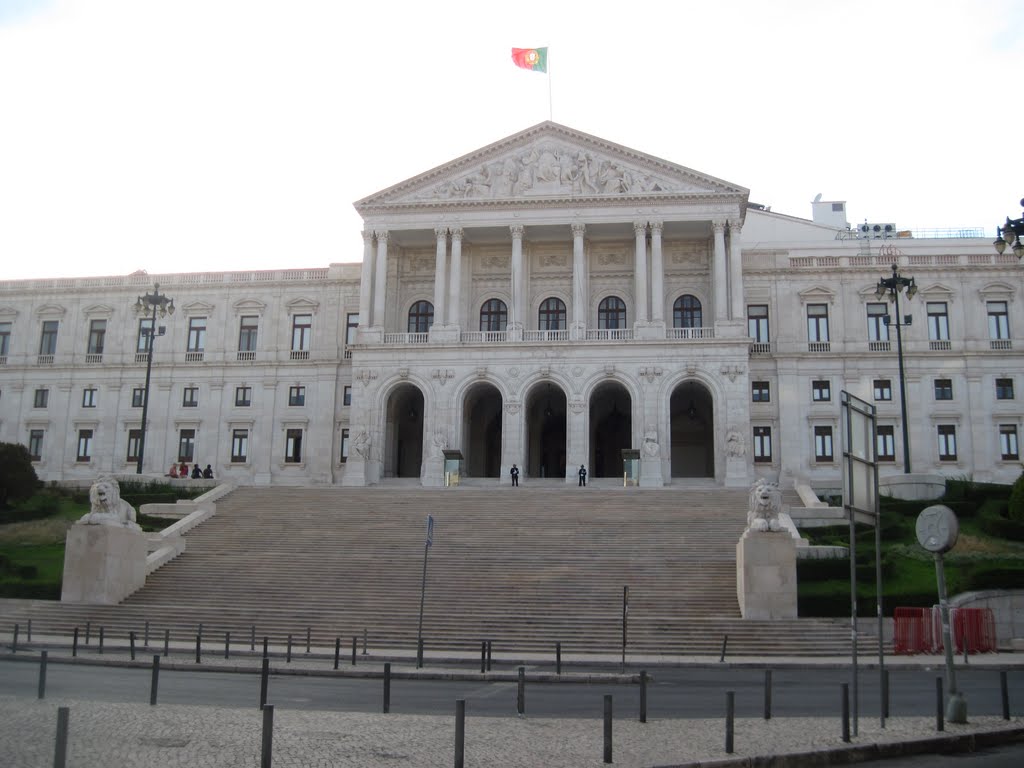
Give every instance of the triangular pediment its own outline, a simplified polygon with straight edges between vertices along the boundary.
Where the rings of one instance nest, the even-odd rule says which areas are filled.
[[[833,303],[835,298],[835,292],[827,287],[819,285],[799,292],[802,303],[807,303],[822,302]]]
[[[714,199],[746,200],[748,193],[746,189],[696,171],[548,121],[478,150],[356,202],[355,207],[361,214],[419,206],[443,205],[447,207],[478,206],[484,202],[524,203],[559,200],[584,201]]]

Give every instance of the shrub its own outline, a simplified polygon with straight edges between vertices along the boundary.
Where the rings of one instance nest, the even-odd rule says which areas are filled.
[[[0,443],[0,466],[3,470],[0,474],[0,509],[6,508],[9,504],[29,497],[40,487],[40,482],[36,474],[27,448],[23,445],[15,443]]]
[[[1009,516],[1011,520],[1024,522],[1024,472],[1014,483],[1010,494],[1008,507],[1009,509]]]

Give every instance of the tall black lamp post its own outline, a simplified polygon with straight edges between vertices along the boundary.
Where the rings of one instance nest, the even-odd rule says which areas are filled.
[[[173,314],[175,310],[173,300],[159,293],[159,284],[154,284],[153,292],[138,297],[134,310],[140,315],[147,316],[151,319],[147,342],[147,363],[143,403],[142,420],[138,452],[136,473],[141,475],[143,465],[145,444],[153,351],[153,346],[157,332],[156,322],[158,314],[162,318]]]
[[[1020,240],[1024,233],[1024,214],[1022,218],[1012,219],[1008,217],[1003,225],[997,228],[997,237],[993,244],[998,254],[1003,254],[1007,246],[1011,247],[1013,254],[1020,260],[1024,255],[1024,243]],[[1024,198],[1019,202],[1024,209]]]
[[[890,322],[889,325],[895,325],[896,329],[899,372],[903,446],[904,470],[907,474],[911,473],[910,449],[907,416],[907,407],[904,362],[903,356],[901,328],[905,323],[900,313],[899,300],[900,293],[905,290],[908,300],[916,294],[917,290],[915,279],[901,276],[898,272],[895,262],[892,266],[892,277],[880,279],[876,289],[876,296],[879,300],[888,295],[890,301],[894,302],[895,323]]]

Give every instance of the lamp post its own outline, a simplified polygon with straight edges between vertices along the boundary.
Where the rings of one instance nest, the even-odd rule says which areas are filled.
[[[892,277],[880,279],[876,289],[876,298],[881,299],[887,295],[890,301],[894,302],[894,309],[896,320],[897,349],[900,384],[900,395],[902,427],[904,470],[907,474],[911,473],[910,450],[907,417],[907,407],[904,362],[903,356],[901,327],[905,324],[900,314],[899,299],[900,293],[905,290],[908,299],[912,298],[917,292],[916,279],[901,276],[898,272],[895,262],[892,266]]]
[[[149,317],[151,324],[148,330],[147,351],[147,362],[145,384],[143,400],[142,422],[138,450],[136,474],[141,474],[143,465],[148,409],[154,341],[157,334],[156,322],[158,314],[161,318],[174,313],[175,309],[173,300],[159,293],[159,284],[154,284],[153,292],[138,297],[135,307],[136,314]]]
[[[1007,246],[1011,247],[1013,254],[1020,260],[1024,255],[1024,244],[1021,240],[1021,236],[1024,235],[1024,214],[1019,219],[1011,219],[1007,217],[1006,222],[1001,226],[997,227],[997,237],[993,244],[999,255],[1003,254]],[[1024,209],[1024,198],[1019,202]]]

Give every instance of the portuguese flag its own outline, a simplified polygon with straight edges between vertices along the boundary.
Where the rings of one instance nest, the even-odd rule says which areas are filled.
[[[512,60],[516,66],[529,70],[547,73],[547,47],[540,48],[523,49],[515,48],[511,49]]]

